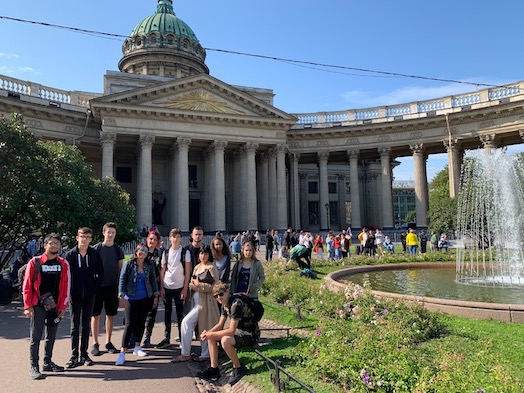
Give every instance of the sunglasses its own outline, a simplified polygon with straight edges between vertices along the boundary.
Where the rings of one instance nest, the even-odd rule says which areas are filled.
[[[142,252],[147,253],[150,251],[148,249],[144,248],[140,248],[139,251]]]
[[[224,292],[220,292],[218,293],[212,296],[214,296],[214,298],[222,297],[224,296]]]

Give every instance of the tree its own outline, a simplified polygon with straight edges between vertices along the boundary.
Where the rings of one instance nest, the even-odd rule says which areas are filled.
[[[134,208],[129,202],[129,196],[115,181],[110,179],[98,180],[91,178],[91,168],[86,163],[78,148],[58,142],[47,142],[37,141],[24,125],[20,115],[15,115],[10,119],[0,119],[0,209],[0,268],[6,267],[16,251],[26,244],[32,233],[38,230],[45,234],[52,232],[58,232],[68,237],[73,241],[78,227],[85,226],[91,227],[96,234],[100,234],[103,224],[108,221],[115,221],[119,226],[118,241],[123,242],[134,240],[135,218]]]
[[[448,168],[447,166],[435,176],[429,186],[429,208],[428,215],[430,222],[430,229],[438,233],[453,231],[456,227],[457,205],[457,198],[451,198],[449,190],[449,175]]]

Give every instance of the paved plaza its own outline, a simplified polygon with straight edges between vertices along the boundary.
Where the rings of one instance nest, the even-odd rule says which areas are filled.
[[[171,364],[170,360],[174,353],[179,353],[176,344],[170,349],[148,349],[150,357],[138,358],[130,353],[126,354],[126,362],[124,366],[114,366],[118,354],[104,354],[97,357],[91,356],[95,363],[94,367],[82,366],[60,373],[47,373],[47,379],[34,381],[29,378],[29,319],[24,316],[21,302],[16,301],[9,305],[0,307],[0,368],[2,372],[2,379],[0,383],[0,390],[7,393],[30,392],[36,391],[40,393],[67,391],[83,392],[94,391],[107,393],[122,392],[167,391],[177,393],[187,393],[198,392],[193,375],[204,366],[196,363]],[[70,325],[69,312],[59,326],[52,360],[63,367],[71,356]],[[119,348],[124,328],[123,323],[123,309],[119,309],[115,324],[113,343]],[[153,334],[153,342],[157,344],[163,337],[163,310],[158,312],[157,321]],[[42,340],[40,348],[40,368],[43,358],[44,342]],[[103,342],[104,329],[101,325],[101,342]],[[174,327],[173,336],[177,336],[177,331]]]

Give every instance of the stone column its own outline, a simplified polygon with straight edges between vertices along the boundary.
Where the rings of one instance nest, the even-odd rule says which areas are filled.
[[[361,218],[360,195],[359,183],[358,166],[358,160],[359,150],[347,150],[347,156],[349,160],[350,168],[350,187],[351,209],[351,221],[350,226],[354,229],[361,229]]]
[[[308,227],[309,223],[309,201],[307,197],[308,195],[308,173],[299,173],[300,183],[300,200],[299,204],[300,216],[300,221],[297,226],[292,229],[298,229]]]
[[[428,225],[427,213],[428,209],[428,190],[426,164],[426,155],[422,143],[409,146],[413,153],[414,164],[415,194],[415,202],[417,222],[417,226],[422,227],[427,227]]]
[[[286,152],[286,145],[279,145],[276,147],[277,163],[276,171],[277,189],[277,220],[276,226],[278,230],[282,231],[287,229],[288,220],[287,197],[286,172],[285,156]]]
[[[268,190],[269,186],[268,163],[268,155],[265,151],[260,157],[260,165],[259,188],[260,217],[260,221],[261,229],[264,230],[270,229],[269,218],[270,213],[269,204],[269,195]]]
[[[329,229],[329,223],[327,219],[327,215],[325,213],[325,205],[329,203],[328,175],[328,165],[329,152],[325,151],[322,151],[317,153],[318,164],[319,168],[319,201],[320,229],[325,230]]]
[[[226,228],[226,218],[225,195],[225,184],[224,157],[225,147],[227,146],[227,142],[222,140],[215,140],[212,146],[214,153],[214,175],[215,181],[213,193],[214,193],[214,203],[215,231],[225,232]]]
[[[254,230],[258,229],[257,214],[257,201],[256,178],[256,166],[255,155],[259,145],[255,143],[246,143],[245,147],[246,159],[246,169],[247,175],[245,178],[245,197],[247,202],[246,217],[246,229]]]
[[[232,179],[232,190],[233,190],[232,194],[233,204],[232,215],[233,219],[232,226],[235,231],[240,231],[244,230],[242,220],[241,213],[243,208],[245,208],[242,202],[243,199],[239,192],[240,188],[240,182],[242,174],[241,168],[242,154],[236,149],[232,154],[232,170],[233,174]]]
[[[298,169],[300,154],[298,153],[292,153],[292,173],[290,181],[291,199],[291,213],[292,211],[291,220],[291,224],[292,228],[299,228],[301,220],[300,207],[300,190],[299,173]]]
[[[339,221],[340,229],[344,229],[348,226],[345,208],[346,206],[346,189],[345,185],[346,181],[346,175],[340,174],[337,176],[338,180],[338,212],[336,212],[339,218],[338,223]]]
[[[497,138],[496,134],[489,134],[487,135],[480,135],[479,138],[482,143],[484,148],[487,153],[491,153],[491,150],[497,148]]]
[[[215,227],[214,216],[215,207],[214,203],[215,201],[213,193],[214,183],[213,175],[214,173],[214,153],[212,150],[211,146],[209,146],[201,152],[201,161],[203,164],[203,181],[201,185],[202,192],[201,209],[202,213],[201,226],[203,226],[204,230],[210,230]]]
[[[170,147],[169,153],[170,163],[170,194],[171,196],[169,205],[170,217],[170,227],[178,227],[178,213],[177,209],[178,203],[178,192],[179,192],[177,159],[177,147],[175,142]]]
[[[237,215],[240,226],[240,231],[244,231],[249,228],[247,226],[248,224],[247,215],[248,203],[247,198],[241,190],[248,190],[247,185],[247,179],[248,175],[247,166],[247,157],[246,148],[244,145],[239,156],[239,178],[237,190],[236,194],[239,199]]]
[[[391,148],[382,148],[379,150],[381,162],[381,184],[382,214],[382,227],[385,229],[390,229],[394,228],[393,213],[392,183],[391,164]]]
[[[188,161],[188,156],[191,139],[187,138],[177,138],[176,144],[177,152],[177,179],[178,193],[177,204],[178,228],[184,232],[189,232],[189,184]]]
[[[113,165],[114,157],[114,146],[116,141],[117,135],[114,133],[102,132],[101,130],[100,135],[100,139],[102,147],[102,178],[107,177],[114,177],[114,163]]]
[[[140,203],[137,207],[137,220],[140,226],[146,224],[149,228],[152,224],[152,166],[152,147],[156,137],[149,135],[141,135],[139,139],[140,153],[140,165],[139,169],[140,183],[140,188],[136,193],[140,193]]]
[[[277,176],[276,153],[275,148],[271,148],[268,152],[268,179],[269,201],[269,226],[273,229],[278,229],[276,215],[278,214],[277,211],[278,198],[277,191]]]
[[[448,140],[444,141],[444,146],[446,147],[448,155],[448,169],[449,183],[450,197],[454,198],[458,195],[460,182],[460,178],[462,162],[462,158],[460,146],[458,139],[453,139],[455,140],[451,140],[451,146]]]

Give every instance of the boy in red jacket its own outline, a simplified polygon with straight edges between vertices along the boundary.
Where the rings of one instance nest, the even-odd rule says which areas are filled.
[[[42,379],[46,376],[39,372],[39,348],[45,327],[46,333],[46,340],[43,371],[60,372],[65,368],[57,365],[52,361],[52,355],[58,324],[65,314],[68,303],[70,284],[70,274],[68,262],[58,255],[61,245],[61,236],[56,233],[50,233],[44,240],[44,248],[45,252],[41,255],[30,260],[26,269],[23,282],[24,308],[24,314],[31,319],[30,326],[30,375],[32,379]]]

